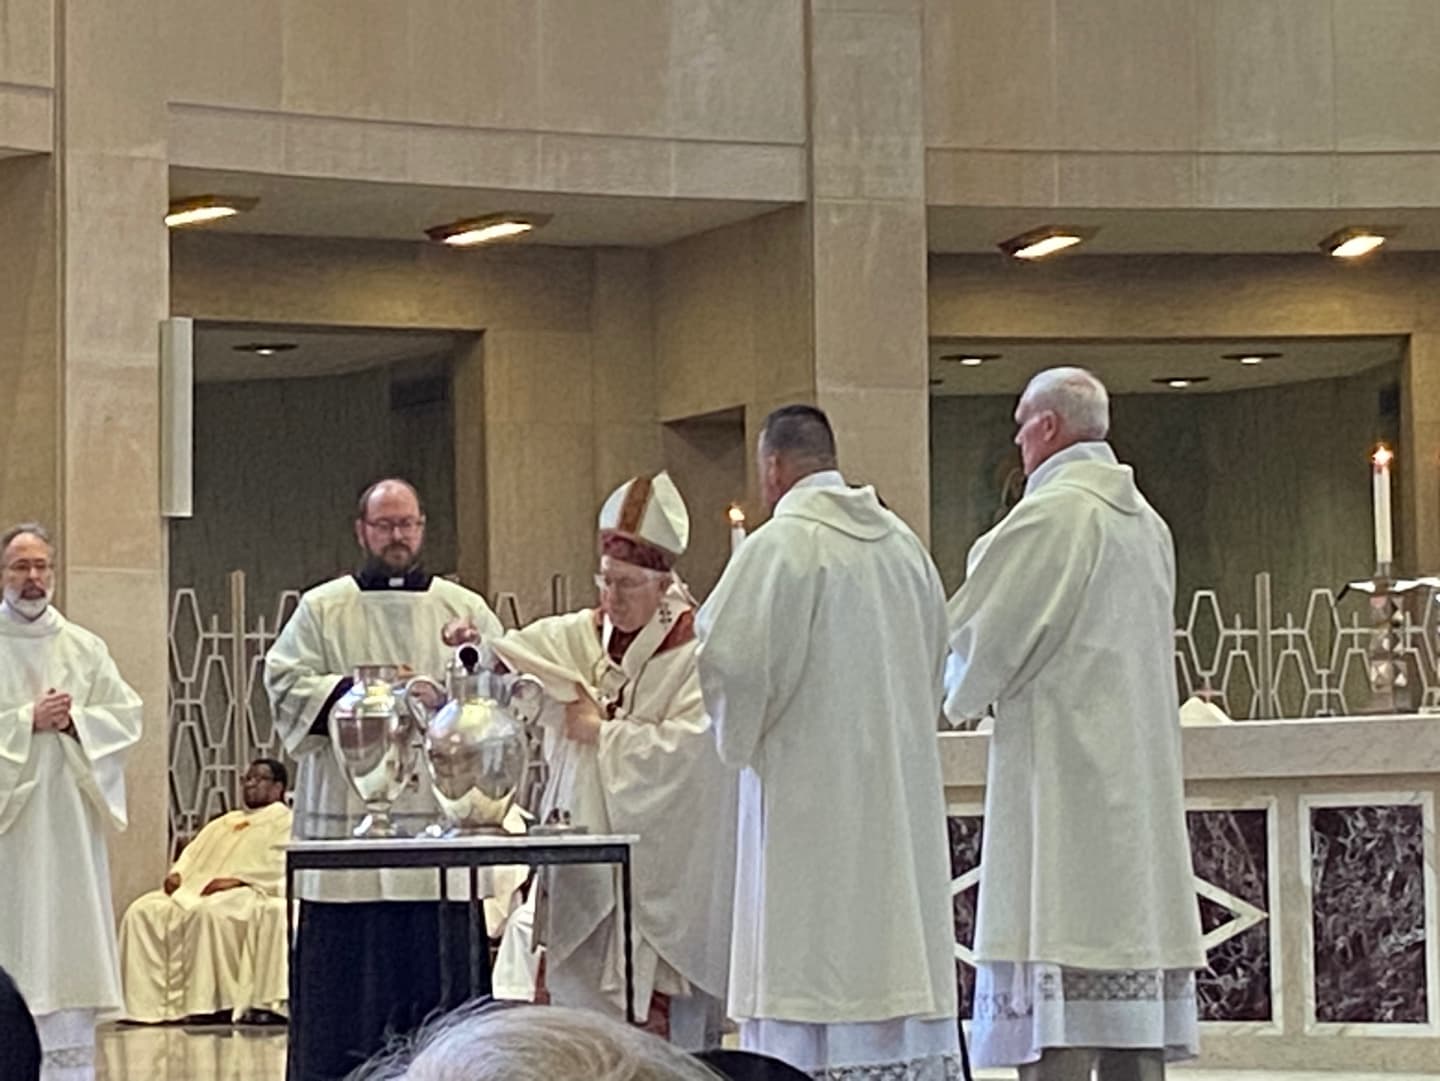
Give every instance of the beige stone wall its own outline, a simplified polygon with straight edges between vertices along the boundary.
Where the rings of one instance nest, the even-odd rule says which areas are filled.
[[[797,0],[637,0],[599,4],[586,0],[261,0],[244,4],[222,0],[170,0],[166,36],[170,61],[170,101],[248,109],[453,126],[797,144],[803,139],[802,4]]]
[[[54,61],[54,0],[0,0],[0,151],[48,151],[52,144],[52,101],[55,82]]]
[[[1059,261],[1044,267],[1015,267],[987,257],[932,257],[929,284],[929,323],[932,337],[1081,340],[1399,335],[1410,338],[1409,355],[1402,372],[1400,460],[1397,473],[1397,557],[1403,565],[1424,568],[1440,566],[1440,390],[1440,311],[1432,302],[1440,288],[1440,256],[1394,253],[1360,268],[1307,256],[1214,256],[1092,257]]]
[[[452,392],[455,419],[457,563],[463,579],[492,595],[499,590],[517,593],[526,618],[549,612],[551,575],[565,574],[576,602],[587,599],[594,562],[594,517],[603,496],[629,474],[661,467],[661,448],[655,401],[651,261],[648,253],[524,247],[465,253],[406,243],[307,240],[194,234],[174,237],[174,301],[176,313],[221,320],[477,331],[484,339],[456,363]]]
[[[804,91],[802,0],[385,0],[168,0],[173,14],[167,25],[173,146],[178,163],[299,175],[324,175],[529,190],[794,199],[803,191]]]
[[[1425,0],[954,0],[925,0],[925,73],[927,164],[931,203],[1074,207],[1133,206],[1342,206],[1433,205],[1440,193],[1440,112],[1432,106],[1440,89],[1440,11]]]

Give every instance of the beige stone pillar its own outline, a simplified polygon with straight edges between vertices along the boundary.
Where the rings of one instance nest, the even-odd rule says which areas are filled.
[[[488,513],[485,444],[484,341],[482,336],[463,349],[453,362],[451,399],[453,406],[457,570],[461,580],[468,588],[483,591],[491,601],[488,570]]]
[[[663,467],[661,430],[658,417],[658,378],[655,355],[654,271],[652,254],[644,250],[597,250],[591,306],[591,346],[595,435],[593,515],[605,497],[627,478]]]
[[[928,391],[921,0],[810,0],[812,238],[815,396],[837,428],[843,467],[852,480],[874,483],[888,504],[926,538],[929,527]]]
[[[487,510],[488,590],[515,592],[526,621],[551,612],[550,580],[555,573],[568,576],[572,600],[580,604],[594,593],[586,584],[593,571],[593,519],[595,499],[595,455],[594,394],[589,335],[580,331],[495,330],[486,333],[484,344],[484,450]]]
[[[1400,536],[1403,547],[1397,554],[1402,569],[1408,572],[1430,574],[1440,572],[1440,332],[1417,332],[1411,336],[1404,368],[1402,388],[1402,435],[1400,453],[1401,480],[1400,505],[1403,518]]]
[[[54,162],[49,155],[0,160],[0,323],[0,460],[0,531],[21,520],[57,521],[59,507],[60,415],[59,360],[57,342],[57,277]]]
[[[168,190],[164,59],[160,49],[163,7],[148,0],[67,0],[56,4],[57,155],[59,183],[60,346],[63,425],[56,437],[63,462],[59,506],[63,600],[68,615],[105,638],[124,676],[145,700],[145,735],[127,765],[130,828],[111,842],[117,908],[163,878],[167,844],[167,540],[158,505],[158,324],[168,313],[168,240],[163,222]]]

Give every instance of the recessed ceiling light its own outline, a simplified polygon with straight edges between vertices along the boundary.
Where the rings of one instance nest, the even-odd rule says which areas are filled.
[[[259,356],[272,356],[279,353],[291,351],[297,348],[297,344],[290,342],[254,342],[236,345],[231,348],[235,351],[249,353]]]
[[[452,246],[463,247],[476,246],[522,235],[544,226],[552,219],[550,214],[540,214],[500,213],[472,219],[463,220],[427,229],[426,233],[431,240]]]
[[[1058,226],[1045,226],[1001,242],[998,246],[1006,255],[1023,260],[1037,260],[1075,246],[1092,237],[1097,230]]]
[[[1357,258],[1372,252],[1385,244],[1390,235],[1398,230],[1391,228],[1367,227],[1347,227],[1336,232],[1325,238],[1320,244],[1321,250],[1334,257],[1341,258]]]
[[[1177,376],[1159,377],[1152,379],[1153,383],[1163,385],[1173,389],[1185,389],[1209,381],[1209,376]]]
[[[1257,366],[1267,361],[1281,358],[1284,354],[1277,352],[1256,352],[1223,354],[1221,359],[1235,361],[1245,366]]]
[[[988,362],[996,361],[1002,358],[1001,354],[969,352],[971,353],[958,353],[942,355],[939,359],[945,362],[957,363],[966,367],[978,367]]]
[[[251,211],[258,203],[258,198],[220,195],[203,195],[172,201],[165,217],[167,227],[174,228],[207,223]]]

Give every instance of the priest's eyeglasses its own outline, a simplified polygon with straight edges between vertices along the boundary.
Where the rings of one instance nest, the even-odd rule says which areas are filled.
[[[383,533],[393,534],[397,532],[403,534],[413,534],[419,531],[425,524],[425,518],[407,518],[400,519],[382,519],[367,520],[365,524],[369,527]]]
[[[55,569],[55,564],[44,560],[31,561],[27,560],[19,560],[5,565],[4,569],[22,577],[27,577],[32,573],[44,576]]]

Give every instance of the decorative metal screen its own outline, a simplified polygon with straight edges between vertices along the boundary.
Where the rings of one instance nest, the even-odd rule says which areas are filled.
[[[255,756],[286,758],[276,734],[262,679],[264,655],[298,602],[298,591],[282,592],[269,611],[251,615],[245,604],[245,573],[236,570],[228,577],[229,599],[224,611],[203,613],[195,589],[179,589],[172,598],[169,632],[170,664],[170,824],[172,840],[187,840],[209,819],[238,805],[240,775]],[[1207,698],[1237,720],[1345,715],[1364,710],[1368,694],[1367,655],[1372,633],[1364,596],[1340,598],[1327,587],[1311,590],[1303,613],[1273,614],[1269,574],[1256,575],[1252,614],[1226,617],[1214,590],[1198,590],[1190,599],[1184,624],[1175,631],[1175,655],[1181,695]],[[1432,589],[1413,593],[1395,628],[1423,707],[1440,707],[1440,605]],[[537,737],[532,746],[530,773],[521,797],[522,807],[535,808],[547,777]],[[494,609],[507,629],[525,624],[515,593],[501,592],[495,596]],[[570,609],[568,582],[558,574],[552,580],[551,608],[558,613]]]
[[[248,763],[257,757],[275,757],[290,764],[276,733],[262,678],[264,656],[299,599],[296,590],[280,594],[272,611],[251,617],[245,604],[245,574],[238,570],[228,576],[229,596],[225,611],[204,613],[195,589],[178,589],[172,597],[169,622],[170,690],[169,712],[170,768],[169,820],[172,843],[192,837],[212,817],[239,806],[239,779]]]
[[[1237,720],[1342,716],[1365,711],[1369,699],[1368,658],[1373,632],[1365,594],[1354,593],[1341,598],[1330,588],[1312,589],[1302,613],[1273,613],[1269,574],[1256,575],[1253,614],[1249,620],[1237,613],[1225,620],[1216,592],[1202,589],[1192,596],[1184,625],[1177,629],[1175,645],[1177,672],[1182,698],[1193,695],[1210,700]],[[1422,588],[1409,595],[1393,626],[1422,708],[1440,706],[1440,671],[1437,667],[1440,610],[1433,590]]]

